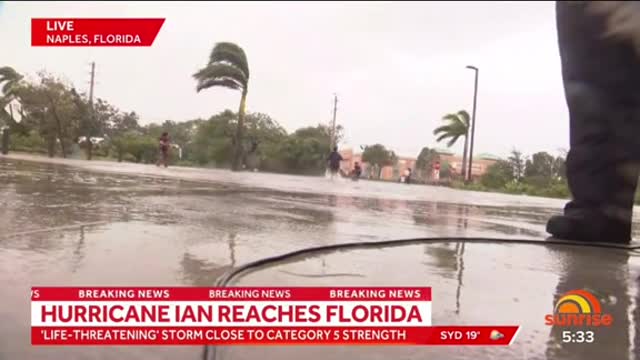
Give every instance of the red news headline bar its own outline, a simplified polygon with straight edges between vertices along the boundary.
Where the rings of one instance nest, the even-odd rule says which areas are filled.
[[[31,291],[31,301],[216,301],[350,301],[432,301],[432,292],[430,287],[333,287],[329,288],[321,287],[230,287],[225,288],[205,287],[90,287],[84,288],[74,287],[33,287]]]
[[[329,328],[295,327],[262,328],[258,327],[152,327],[32,327],[32,345],[193,345],[375,345],[387,346],[394,345],[503,346],[508,346],[513,342],[519,330],[519,326],[438,326],[421,328],[405,327],[388,328],[372,327],[333,327]]]

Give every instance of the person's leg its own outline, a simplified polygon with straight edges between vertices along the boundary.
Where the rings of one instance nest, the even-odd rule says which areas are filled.
[[[632,204],[638,177],[637,155],[640,148],[635,138],[640,130],[640,120],[636,114],[640,75],[639,62],[630,44],[603,37],[605,26],[604,18],[586,14],[584,2],[571,2],[557,1],[558,34],[566,99],[570,117],[570,149],[567,160],[567,177],[573,200],[565,206],[564,216],[553,217],[548,222],[546,230],[555,236],[572,240],[626,242],[630,240]]]

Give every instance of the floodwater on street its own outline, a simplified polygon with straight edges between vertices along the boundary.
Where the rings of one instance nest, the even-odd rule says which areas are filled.
[[[559,212],[564,201],[540,198],[460,191],[448,188],[362,181],[332,181],[322,178],[187,168],[160,168],[150,165],[40,158],[24,155],[0,156],[0,284],[4,306],[0,307],[0,360],[80,359],[201,359],[202,347],[31,347],[29,289],[33,286],[210,286],[230,268],[258,259],[306,247],[339,243],[426,237],[480,237],[545,239],[544,224],[549,216]],[[640,270],[637,252],[560,245],[554,246],[449,242],[323,253],[269,266],[235,279],[234,285],[267,286],[433,286],[433,325],[523,325],[512,347],[436,348],[402,347],[228,347],[219,349],[218,359],[426,359],[631,359],[640,351],[638,275]],[[561,329],[544,326],[544,315],[552,312],[555,300],[565,291],[586,287],[598,295],[606,311],[614,316],[614,326],[597,330],[594,344],[561,344]]]

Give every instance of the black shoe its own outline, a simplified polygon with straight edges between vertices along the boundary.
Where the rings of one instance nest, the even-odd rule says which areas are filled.
[[[627,244],[631,242],[631,224],[621,222],[602,218],[592,218],[561,215],[551,217],[548,222],[546,227],[546,231],[555,237],[561,239],[575,241]]]

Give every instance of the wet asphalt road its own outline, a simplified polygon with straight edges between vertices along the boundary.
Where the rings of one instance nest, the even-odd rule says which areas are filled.
[[[0,310],[0,359],[199,359],[201,347],[123,347],[111,348],[77,347],[35,348],[29,345],[29,290],[32,285],[157,286],[186,285],[211,286],[217,277],[234,266],[257,259],[310,246],[356,241],[369,241],[432,236],[473,236],[544,239],[544,221],[561,208],[563,201],[529,197],[465,192],[444,188],[371,182],[330,181],[320,178],[179,168],[161,169],[146,165],[61,160],[34,162],[31,156],[0,157],[0,287],[4,290]],[[640,268],[637,256],[624,251],[555,246],[443,243],[323,254],[261,269],[237,280],[241,285],[321,285],[410,285],[434,287],[433,323],[440,325],[518,324],[523,326],[514,346],[507,348],[278,348],[226,348],[220,353],[223,359],[329,359],[474,359],[478,358],[533,359],[632,359],[640,349],[638,276]],[[605,309],[615,318],[612,328],[597,330],[594,345],[561,344],[561,330],[544,326],[544,315],[550,313],[558,296],[568,290],[586,287],[597,293]]]

